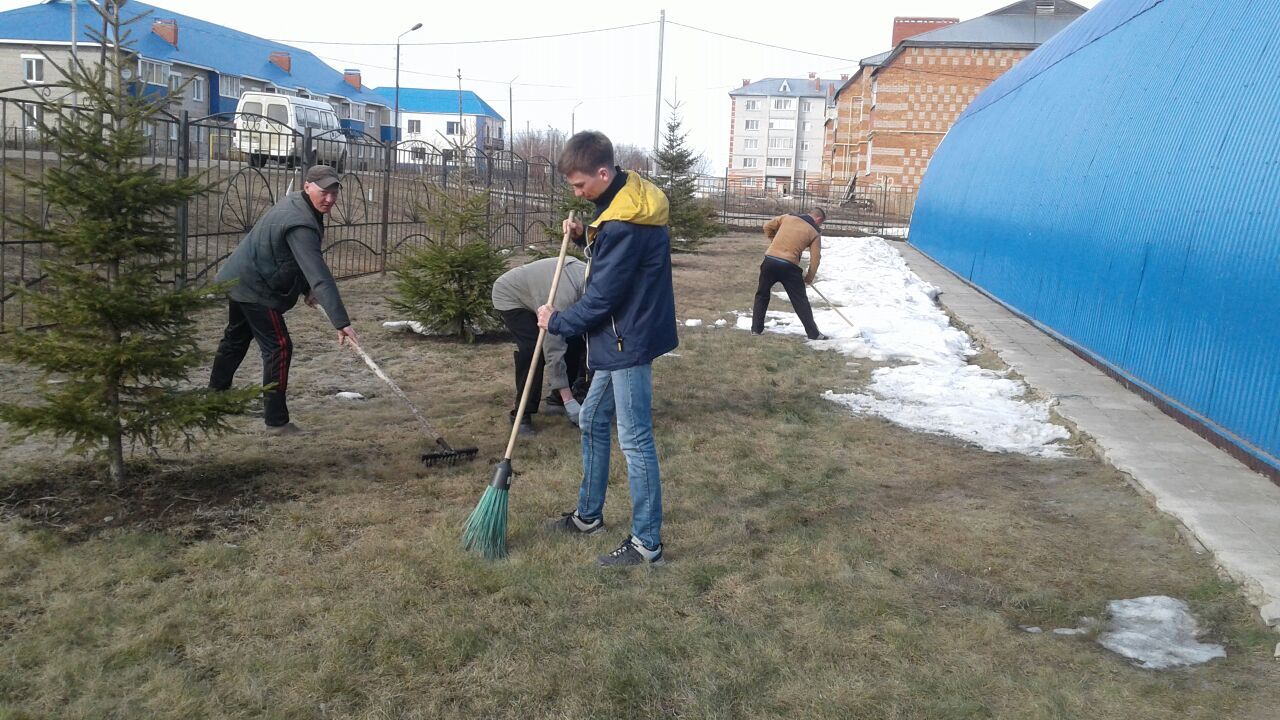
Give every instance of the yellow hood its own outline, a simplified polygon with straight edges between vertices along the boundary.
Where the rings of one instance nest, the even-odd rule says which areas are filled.
[[[640,225],[659,226],[666,225],[669,220],[669,207],[667,198],[661,189],[635,171],[627,171],[627,178],[624,185],[604,212],[590,224],[588,231],[588,242],[594,240],[595,233],[603,223],[616,220]]]

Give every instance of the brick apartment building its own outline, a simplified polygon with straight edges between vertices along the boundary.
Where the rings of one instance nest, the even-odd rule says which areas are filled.
[[[863,59],[857,72],[840,85],[824,128],[823,179],[834,187],[845,191],[854,186],[886,186],[914,192],[919,186],[931,156],[961,112],[990,84],[1036,48],[1086,12],[1086,8],[1068,0],[1023,0],[962,23],[950,18],[895,18],[892,50]]]

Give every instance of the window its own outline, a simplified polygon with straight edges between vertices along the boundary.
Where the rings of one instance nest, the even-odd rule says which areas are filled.
[[[205,94],[205,78],[200,76],[194,76],[191,80],[190,88],[191,100],[198,102],[203,102]]]
[[[760,120],[745,120],[745,130],[750,131],[758,131],[760,128]]]
[[[262,107],[261,102],[251,101],[249,102],[245,102],[242,107],[242,113],[258,115],[262,114]]]
[[[171,72],[169,76],[168,86],[171,94],[177,93],[181,90],[183,79],[181,74]]]
[[[806,100],[801,102],[801,110],[806,113],[812,111],[813,105],[812,101]]]
[[[760,104],[759,100],[746,100],[744,105],[744,109],[750,111],[758,111],[760,108]]]
[[[352,116],[352,105],[348,102],[341,102],[338,106],[338,114],[341,119],[350,119]]]
[[[792,159],[788,157],[769,157],[766,162],[766,166],[772,168],[790,168],[792,165]]]
[[[756,187],[757,184],[755,178],[745,178],[740,181],[740,186],[745,188],[748,187]]]
[[[219,91],[220,96],[239,100],[242,91],[241,82],[241,78],[237,76],[222,76],[220,80]]]
[[[19,106],[21,110],[23,127],[27,129],[36,129],[43,116],[43,106],[32,103],[20,103]]]
[[[375,109],[368,109],[366,112],[366,125],[370,128],[378,127],[378,111]]]
[[[143,59],[139,59],[139,78],[144,82],[155,85],[167,86],[169,83],[170,67],[167,65]]]
[[[790,137],[770,137],[768,141],[768,147],[771,149],[790,149],[794,147],[794,140]]]
[[[812,121],[804,121],[802,125],[802,132],[808,132],[812,131]]]
[[[421,120],[408,120],[407,131],[411,134],[417,134],[421,133]]]
[[[811,142],[807,141],[803,141],[801,144],[801,151],[811,151]]]
[[[758,167],[758,159],[756,158],[746,157],[748,158],[742,158],[742,162],[741,167],[746,168],[753,168]]]
[[[759,149],[759,140],[755,138],[749,138],[744,140],[744,149]]]
[[[790,119],[769,119],[769,130],[783,130],[794,131],[796,126],[794,120]]]
[[[44,81],[44,58],[39,56],[24,55],[22,58],[24,66],[24,77],[26,82],[31,83],[38,83]]]
[[[800,160],[798,164],[798,168],[804,170],[808,169],[808,160]]]
[[[776,110],[788,110],[792,109],[792,100],[784,98],[775,98],[773,102],[773,108]]]
[[[460,134],[460,127],[461,123],[458,121],[448,121],[446,128],[446,135],[456,135]]]
[[[288,126],[288,112],[287,108],[284,104],[276,103],[267,104],[266,111],[267,118]],[[299,111],[299,116],[302,114]]]

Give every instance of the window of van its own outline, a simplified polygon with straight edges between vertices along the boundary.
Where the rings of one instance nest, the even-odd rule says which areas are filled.
[[[242,112],[245,113],[260,115],[262,114],[262,104],[259,102],[245,102],[242,107]]]
[[[302,125],[314,128],[319,128],[319,120],[317,111],[313,108],[299,107],[298,110],[302,118]]]
[[[267,105],[266,112],[267,117],[277,122],[288,125],[288,116],[287,107],[282,104],[272,103]]]

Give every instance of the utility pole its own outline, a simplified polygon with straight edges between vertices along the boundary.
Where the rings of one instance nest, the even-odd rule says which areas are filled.
[[[653,137],[653,149],[655,168],[656,172],[656,161],[659,145],[659,136],[661,121],[663,57],[663,46],[665,30],[665,9],[660,11],[657,80],[657,87],[655,101],[655,121]]]
[[[458,86],[458,130],[459,148],[461,148],[465,136],[463,130],[463,110],[462,79],[461,70],[459,67],[457,72]]]
[[[509,92],[509,109],[507,121],[509,150],[514,153],[514,122],[513,99],[512,86],[514,82],[519,76],[517,75],[508,82]]]

